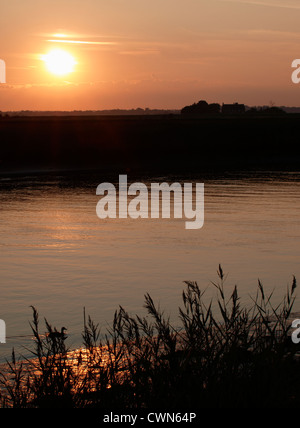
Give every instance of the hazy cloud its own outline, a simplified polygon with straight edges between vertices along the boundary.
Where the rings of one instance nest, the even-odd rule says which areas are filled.
[[[48,39],[47,42],[56,43],[69,44],[73,44],[92,45],[114,45],[118,44],[116,42],[106,41],[92,41],[74,40],[55,39]]]

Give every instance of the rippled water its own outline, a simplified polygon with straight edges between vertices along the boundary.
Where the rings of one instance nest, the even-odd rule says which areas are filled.
[[[103,179],[99,177],[43,176],[3,177],[0,182],[0,201],[1,319],[5,320],[7,329],[7,344],[0,344],[0,360],[8,356],[13,345],[21,354],[27,352],[23,347],[31,344],[29,323],[32,313],[30,305],[35,305],[40,315],[42,332],[44,328],[44,316],[54,327],[68,327],[68,343],[72,348],[81,343],[81,333],[83,325],[83,307],[105,331],[119,305],[134,313],[143,314],[144,294],[148,292],[172,318],[176,316],[185,280],[195,280],[211,296],[216,292],[210,282],[218,280],[216,271],[220,262],[228,276],[225,288],[229,296],[235,283],[244,302],[249,302],[249,295],[255,296],[259,277],[268,291],[275,289],[274,296],[282,297],[293,275],[300,279],[300,175],[296,173],[258,173],[220,177],[198,177],[196,181],[205,182],[205,216],[203,229],[186,231],[183,219],[99,219],[96,214],[96,205],[99,199],[96,195],[96,187]],[[144,183],[162,181],[178,181],[178,177],[144,177]],[[294,310],[299,312],[300,306],[297,299]]]

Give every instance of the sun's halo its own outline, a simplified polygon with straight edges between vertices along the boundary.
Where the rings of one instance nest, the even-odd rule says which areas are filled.
[[[74,58],[71,54],[66,51],[58,49],[55,49],[42,56],[42,60],[43,60],[48,71],[53,74],[59,76],[65,75],[70,73],[74,71],[74,69],[76,62]]]

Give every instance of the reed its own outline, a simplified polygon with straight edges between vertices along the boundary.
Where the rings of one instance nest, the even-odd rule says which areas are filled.
[[[169,410],[179,408],[191,409],[232,407],[236,408],[259,407],[298,407],[300,403],[300,363],[298,358],[299,346],[291,341],[291,319],[297,285],[295,277],[280,303],[273,307],[272,300],[273,294],[266,295],[263,285],[258,280],[257,292],[250,306],[242,305],[236,285],[227,297],[226,277],[220,265],[218,271],[218,281],[213,284],[217,292],[216,306],[213,300],[206,302],[203,293],[196,282],[186,282],[182,295],[182,305],[179,309],[179,327],[174,327],[170,321],[156,305],[149,294],[145,294],[145,306],[149,316],[130,315],[122,306],[116,311],[111,326],[103,336],[98,325],[84,312],[83,345],[79,350],[69,350],[66,345],[67,339],[65,335],[51,334],[57,331],[45,319],[46,333],[41,334],[38,311],[33,307],[33,320],[31,324],[35,346],[30,359],[17,359],[13,350],[11,359],[0,373],[1,395],[1,406],[17,408],[61,407],[68,408],[163,408]]]

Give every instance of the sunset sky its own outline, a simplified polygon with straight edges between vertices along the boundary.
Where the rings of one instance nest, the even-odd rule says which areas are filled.
[[[0,7],[1,36],[0,41],[0,58],[6,62],[6,84],[0,84],[0,110],[70,110],[132,108],[147,108],[179,109],[186,105],[204,99],[210,102],[242,102],[248,105],[274,105],[300,106],[300,86],[291,82],[291,63],[296,58],[300,58],[300,9],[299,0],[171,0],[87,0],[83,1],[73,0],[2,0]],[[71,72],[64,74],[56,74],[48,70],[43,59],[53,49],[61,49],[71,55],[75,63]]]

